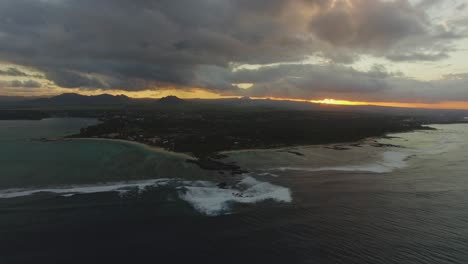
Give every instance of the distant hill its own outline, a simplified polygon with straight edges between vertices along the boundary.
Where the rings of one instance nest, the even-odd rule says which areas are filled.
[[[176,96],[166,96],[168,97],[164,97],[156,101],[158,102],[158,103],[170,105],[177,105],[185,103],[185,101],[184,100],[179,98]]]
[[[124,95],[119,95],[115,96],[107,94],[105,94],[94,96],[88,96],[72,93],[67,93],[49,98],[44,98],[32,100],[31,99],[30,103],[42,105],[76,105],[110,105],[125,104],[129,102],[130,98]]]
[[[442,110],[388,107],[367,105],[361,106],[332,105],[283,100],[259,99],[253,99],[248,97],[238,98],[206,99],[182,99],[175,96],[169,96],[159,99],[148,98],[140,99],[130,98],[124,95],[113,95],[105,94],[93,96],[88,96],[72,93],[67,93],[48,98],[8,97],[4,97],[0,96],[0,109],[22,109],[29,108],[46,109],[50,108],[65,109],[74,109],[82,107],[93,108],[101,108],[101,107],[118,109],[123,106],[130,106],[134,109],[151,109],[152,107],[158,109],[194,111],[199,110],[205,111],[210,110],[216,111],[221,109],[233,111],[236,110],[250,110],[254,109],[263,110],[284,110],[307,111],[338,112],[348,112],[374,114],[397,115],[425,117],[430,117],[430,120],[444,120],[463,119],[468,116],[468,111],[464,110]]]

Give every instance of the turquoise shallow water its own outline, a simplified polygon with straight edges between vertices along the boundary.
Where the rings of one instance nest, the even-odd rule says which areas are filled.
[[[82,184],[113,181],[151,179],[165,177],[187,177],[200,176],[203,172],[194,166],[187,163],[180,157],[155,152],[141,146],[119,142],[88,140],[54,141],[44,142],[37,139],[60,137],[78,132],[80,128],[98,122],[92,119],[52,118],[39,121],[0,121],[0,189],[63,185],[72,184]]]

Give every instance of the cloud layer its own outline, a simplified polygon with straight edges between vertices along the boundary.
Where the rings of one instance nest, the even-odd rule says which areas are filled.
[[[299,0],[295,1],[275,0],[181,0],[177,1],[169,0],[0,0],[0,61],[32,68],[41,72],[58,86],[63,88],[141,90],[165,87],[197,87],[221,93],[273,96],[308,97],[327,93],[384,100],[399,99],[409,95],[417,99],[418,87],[427,87],[427,83],[414,81],[381,69],[372,69],[367,72],[359,71],[349,66],[364,54],[391,61],[434,61],[447,58],[455,48],[453,43],[465,37],[466,29],[461,22],[449,28],[433,22],[425,11],[435,4],[426,0],[416,4],[403,0]],[[254,70],[233,71],[233,64],[276,64]],[[311,56],[319,56],[328,61],[327,65],[294,64]],[[26,77],[30,75],[14,68],[0,69],[0,75]],[[231,84],[240,82],[254,83],[252,89],[247,92]],[[452,85],[453,79],[429,84],[434,87]],[[430,100],[437,100],[441,94],[434,93]],[[466,76],[460,75],[461,80],[466,81]],[[447,99],[451,96],[443,96],[439,99]],[[407,90],[403,85],[412,85]],[[31,82],[22,86],[32,86]]]
[[[0,81],[0,87],[9,88],[24,88],[28,89],[33,88],[38,88],[42,87],[42,84],[40,82],[33,80],[28,80],[24,81],[18,80],[14,80],[12,81]]]
[[[244,95],[259,97],[298,98],[310,99],[323,98],[345,98],[349,100],[377,102],[381,101],[433,103],[441,101],[468,101],[468,74],[455,74],[447,75],[436,81],[419,81],[402,76],[399,72],[395,73],[389,72],[383,67],[377,65],[367,72],[361,72],[349,67],[333,65],[310,65],[295,64],[291,65],[285,65],[264,67],[254,71],[239,71],[232,75],[235,81],[241,83],[246,82],[255,83],[250,89],[244,91]]]

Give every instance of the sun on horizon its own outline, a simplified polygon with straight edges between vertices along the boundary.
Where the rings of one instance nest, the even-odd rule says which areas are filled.
[[[359,102],[355,101],[341,100],[329,98],[324,98],[326,99],[316,100],[310,100],[311,103],[325,104],[334,105],[367,105],[370,103],[366,102]]]

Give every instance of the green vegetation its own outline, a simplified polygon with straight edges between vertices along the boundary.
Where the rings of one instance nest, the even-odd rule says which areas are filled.
[[[425,129],[421,121],[402,116],[341,112],[301,111],[250,109],[252,111],[226,111],[226,109],[212,109],[208,111],[194,111],[190,112],[134,110],[119,114],[113,113],[103,118],[103,122],[97,125],[82,129],[78,137],[95,137],[124,139],[162,147],[171,151],[192,153],[198,157],[212,156],[221,151],[254,148],[272,148],[296,145],[305,145],[355,141],[368,137],[385,135],[386,133],[406,131],[416,129]]]

